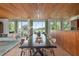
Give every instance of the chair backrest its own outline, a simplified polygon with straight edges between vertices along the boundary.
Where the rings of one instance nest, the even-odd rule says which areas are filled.
[[[21,39],[20,45],[21,44],[22,45],[24,43],[25,39]]]

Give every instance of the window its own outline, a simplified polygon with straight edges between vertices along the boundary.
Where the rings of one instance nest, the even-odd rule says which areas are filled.
[[[21,20],[17,21],[9,21],[9,33],[17,33],[22,36],[26,36],[28,32],[27,29],[28,31],[28,22],[24,20],[20,21]]]
[[[15,31],[15,22],[11,21],[13,22],[9,22],[9,31],[10,33],[14,33]]]
[[[33,31],[36,32],[40,31],[41,32],[45,32],[45,22],[43,21],[33,21]]]
[[[68,21],[61,21],[57,20],[55,21],[49,22],[50,26],[50,30],[56,30],[54,31],[63,30],[70,30],[71,28],[71,23]]]
[[[68,21],[63,21],[62,24],[63,30],[70,30],[71,28],[71,23]]]
[[[61,22],[59,21],[53,21],[51,22],[50,23],[50,29],[53,30],[61,30]]]
[[[26,21],[18,21],[18,33],[22,35],[20,36],[26,36],[28,32],[28,22]]]

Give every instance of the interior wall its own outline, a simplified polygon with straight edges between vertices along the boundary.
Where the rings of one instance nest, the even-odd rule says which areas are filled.
[[[3,22],[3,33],[8,34],[9,32],[8,23],[9,25],[8,20],[9,19],[0,19],[0,22]]]
[[[56,43],[66,51],[72,55],[77,56],[79,56],[79,31],[78,30],[76,31],[62,31],[56,32],[56,36],[57,42]]]

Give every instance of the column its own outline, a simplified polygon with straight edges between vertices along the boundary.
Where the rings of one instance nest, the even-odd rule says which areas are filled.
[[[46,20],[45,23],[45,31],[48,36],[48,20]],[[46,38],[46,44],[49,44],[48,38]]]
[[[30,20],[29,18],[29,26],[30,30],[29,28],[29,34],[33,34],[33,27],[32,29],[33,24],[33,20]],[[29,44],[32,44],[32,35],[29,39]]]

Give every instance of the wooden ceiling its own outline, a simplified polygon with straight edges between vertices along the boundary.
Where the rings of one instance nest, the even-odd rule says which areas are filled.
[[[55,3],[48,3],[50,4],[46,3],[38,3],[40,4],[34,3],[7,3],[5,4],[0,4],[0,18],[6,18],[13,19],[18,18],[31,19],[45,19],[58,18],[69,18],[73,16],[79,15],[79,4],[78,3],[74,4],[71,3],[67,4],[62,3],[64,4],[61,3],[59,4],[57,3],[58,4]]]

